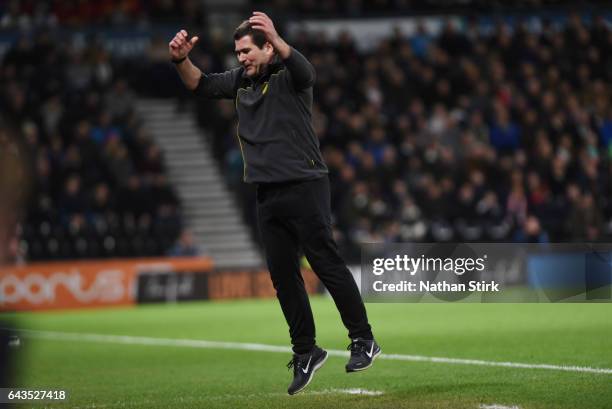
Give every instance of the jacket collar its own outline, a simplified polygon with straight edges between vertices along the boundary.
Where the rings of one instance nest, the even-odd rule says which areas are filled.
[[[252,83],[256,83],[263,80],[264,81],[269,78],[272,74],[277,73],[284,66],[281,59],[276,54],[269,63],[263,67],[263,71],[259,75],[252,77],[248,77],[246,74],[246,70],[243,69],[242,74],[242,78],[246,79]]]

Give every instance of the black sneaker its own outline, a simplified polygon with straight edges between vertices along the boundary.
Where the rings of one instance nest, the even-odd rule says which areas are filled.
[[[325,362],[328,356],[327,352],[316,345],[310,352],[299,355],[294,353],[292,360],[287,365],[288,368],[293,368],[294,373],[294,377],[292,382],[288,389],[288,394],[293,395],[298,393],[304,389],[309,384],[313,377],[316,370],[318,370]]]
[[[372,366],[374,359],[380,355],[381,349],[377,343],[373,340],[368,340],[361,338],[357,338],[352,341],[347,348],[347,349],[351,351],[351,355],[349,361],[346,366],[346,372],[353,372],[365,370]]]

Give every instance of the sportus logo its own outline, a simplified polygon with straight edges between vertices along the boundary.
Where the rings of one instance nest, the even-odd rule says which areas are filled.
[[[22,276],[11,273],[4,275],[0,275],[0,306],[8,306],[25,302],[30,304],[39,305],[45,303],[53,304],[57,302],[63,303],[65,300],[58,299],[66,297],[72,298],[78,303],[88,304],[94,302],[111,303],[121,301],[126,295],[124,271],[116,269],[98,270],[94,276],[85,277],[79,270],[75,269],[68,272],[55,272],[45,275],[35,272]]]

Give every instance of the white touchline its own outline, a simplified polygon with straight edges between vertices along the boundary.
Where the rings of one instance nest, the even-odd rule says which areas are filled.
[[[31,338],[66,341],[78,341],[110,343],[161,346],[221,349],[255,351],[287,353],[292,353],[291,347],[252,343],[227,342],[190,339],[161,338],[121,335],[113,335],[29,330],[23,329],[18,331],[23,338]],[[501,367],[531,369],[540,369],[560,371],[602,374],[612,374],[612,368],[598,368],[579,366],[544,364],[535,364],[512,362],[491,361],[472,359],[420,356],[422,355],[388,354],[383,353],[378,358],[387,360],[421,362]],[[339,350],[326,350],[330,356],[348,357],[350,352]]]
[[[382,396],[385,392],[377,390],[371,390],[360,388],[347,388],[343,389],[339,388],[327,388],[329,389],[315,390],[308,390],[297,395],[298,400],[302,396],[317,395],[347,394],[351,395],[378,396]],[[208,400],[214,399],[219,400],[232,398],[233,399],[245,399],[243,400],[265,397],[287,397],[287,393],[263,393],[243,394],[239,394],[231,393],[233,394],[215,395],[207,395]]]
[[[497,404],[493,404],[489,405],[481,404],[479,407],[479,409],[521,409],[517,406],[506,406]]]
[[[333,388],[331,389],[327,389],[319,391],[312,391],[308,394],[322,395],[320,394],[338,394],[336,393],[345,394],[358,395],[375,396],[379,396],[384,394],[384,392],[375,390],[370,390],[358,388],[340,389]]]

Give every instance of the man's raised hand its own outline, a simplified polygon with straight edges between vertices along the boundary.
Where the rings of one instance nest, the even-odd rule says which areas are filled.
[[[180,60],[188,56],[191,51],[199,39],[199,36],[194,36],[190,39],[188,39],[188,33],[184,30],[180,30],[169,43],[169,52],[172,60]]]
[[[265,13],[261,12],[255,11],[249,20],[253,29],[259,30],[263,32],[268,40],[273,46],[279,37],[277,32],[272,21]]]
[[[277,32],[271,19],[263,12],[254,11],[249,20],[253,29],[258,30],[264,33],[268,42],[270,42],[278,54],[284,59],[288,57],[290,53],[290,48]]]

